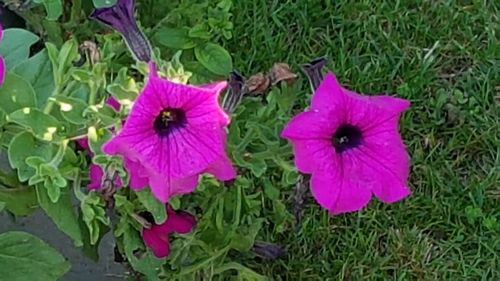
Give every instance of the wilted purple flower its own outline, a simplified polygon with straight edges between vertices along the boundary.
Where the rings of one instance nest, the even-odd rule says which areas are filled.
[[[268,242],[262,241],[256,241],[252,249],[253,252],[258,256],[264,259],[269,260],[275,260],[285,255],[286,253],[285,249],[280,245]]]
[[[319,57],[314,59],[308,63],[303,64],[302,63],[301,68],[308,78],[312,88],[313,88],[313,92],[318,88],[320,84],[323,79],[323,75],[321,71],[323,67],[327,64],[328,60],[324,55],[323,57]]]
[[[151,46],[148,40],[138,27],[134,17],[134,8],[135,4],[134,0],[118,0],[115,5],[108,7],[104,7],[95,9],[90,16],[91,18],[111,27],[117,31],[120,32],[129,48],[136,59],[141,61],[148,62],[151,60]]]

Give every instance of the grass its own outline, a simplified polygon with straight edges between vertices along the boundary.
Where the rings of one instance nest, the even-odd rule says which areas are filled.
[[[318,56],[328,55],[330,62],[328,68],[335,72],[342,83],[359,92],[369,93],[386,92],[412,100],[412,108],[402,117],[401,130],[412,157],[412,171],[410,184],[414,194],[406,200],[390,206],[374,201],[361,212],[332,217],[311,202],[305,209],[305,219],[298,232],[266,233],[265,238],[287,245],[288,253],[283,259],[254,265],[255,269],[278,280],[500,280],[500,275],[500,167],[500,89],[498,24],[499,4],[492,1],[385,1],[255,0],[251,1],[233,1],[234,38],[225,43],[235,59],[235,66],[246,75],[266,70],[275,62],[288,62],[298,71],[297,65]],[[307,100],[310,94],[305,86],[300,99]]]

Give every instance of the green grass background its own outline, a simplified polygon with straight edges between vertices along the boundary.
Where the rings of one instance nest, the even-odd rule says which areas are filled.
[[[273,262],[255,263],[255,269],[279,280],[500,280],[500,209],[500,86],[499,1],[396,1],[244,0],[233,2],[234,38],[225,43],[235,61],[235,67],[247,74],[267,70],[275,62],[288,62],[298,71],[298,65],[318,56],[328,55],[330,61],[328,68],[336,73],[340,82],[357,92],[397,94],[412,101],[412,108],[402,117],[401,130],[412,158],[411,188],[414,194],[404,201],[391,205],[385,205],[374,200],[362,212],[336,216],[331,216],[314,204],[307,205],[303,224],[297,233],[292,231],[281,234],[268,233],[267,239],[285,244],[289,252],[285,257]],[[305,102],[311,94],[305,90],[301,96]]]

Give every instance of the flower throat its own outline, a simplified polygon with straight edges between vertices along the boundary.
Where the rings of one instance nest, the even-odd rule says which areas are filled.
[[[335,148],[337,153],[341,153],[349,149],[357,147],[361,144],[362,138],[362,134],[361,130],[357,127],[349,124],[345,124],[340,126],[334,134],[332,140],[333,145]]]
[[[164,108],[155,119],[153,126],[155,131],[159,136],[164,137],[169,135],[173,130],[184,127],[186,123],[186,117],[185,113],[182,109],[174,108]]]

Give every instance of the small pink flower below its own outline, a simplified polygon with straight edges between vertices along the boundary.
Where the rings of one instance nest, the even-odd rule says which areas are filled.
[[[174,233],[185,234],[191,232],[196,223],[195,217],[187,212],[180,211],[176,212],[169,206],[167,208],[167,220],[163,223],[158,225],[153,223],[150,229],[143,229],[142,235],[145,245],[151,249],[156,257],[161,258],[168,256],[170,252],[170,247],[169,234]]]

